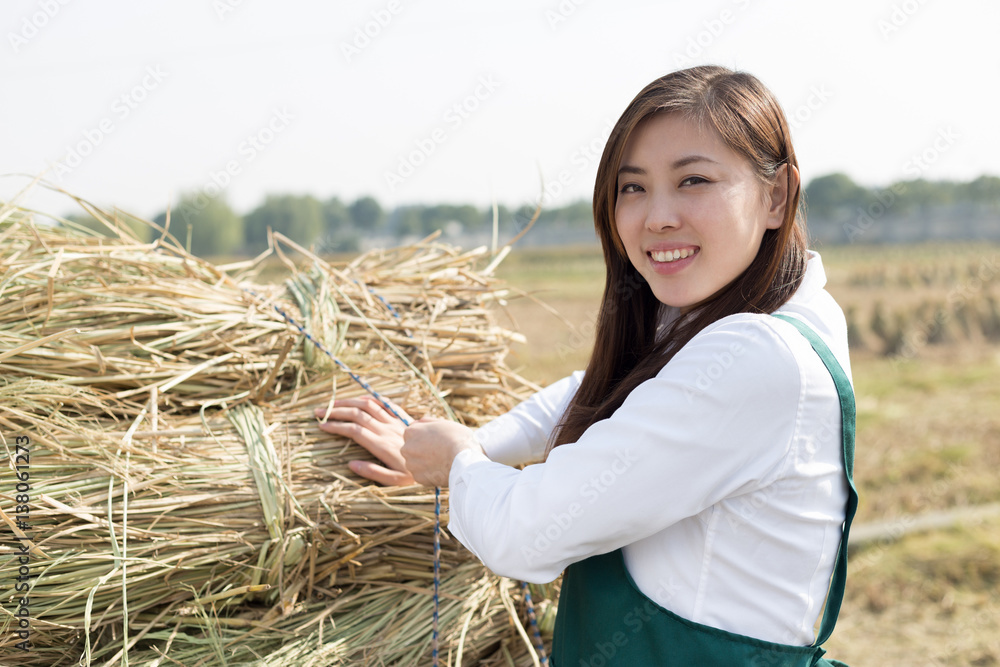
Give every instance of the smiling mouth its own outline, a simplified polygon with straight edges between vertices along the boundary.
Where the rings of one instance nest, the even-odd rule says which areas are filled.
[[[660,251],[651,251],[647,252],[648,256],[655,261],[661,263],[670,263],[696,254],[700,250],[697,248],[690,249],[680,249]]]

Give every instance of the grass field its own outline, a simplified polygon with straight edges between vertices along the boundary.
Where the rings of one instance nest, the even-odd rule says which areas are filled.
[[[996,333],[1000,328],[996,296],[1000,291],[1000,246],[967,244],[894,247],[874,246],[821,248],[829,280],[827,288],[850,315],[853,370],[858,407],[856,479],[861,499],[856,525],[880,522],[906,527],[928,512],[1000,502],[1000,348]],[[881,541],[852,553],[847,598],[834,636],[827,645],[831,656],[856,666],[913,665],[1000,665],[1000,517]],[[516,347],[510,360],[527,378],[544,385],[586,365],[603,281],[603,261],[597,248],[515,251],[501,267],[498,275],[547,306],[528,298],[511,299],[501,316],[526,335],[529,344]]]

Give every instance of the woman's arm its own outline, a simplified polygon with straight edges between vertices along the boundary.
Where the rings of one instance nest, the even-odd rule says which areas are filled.
[[[548,440],[582,381],[583,371],[578,371],[553,383],[517,406],[509,412],[489,422],[475,432],[475,436],[487,457],[493,461],[512,466],[543,460]]]
[[[544,464],[529,466],[521,471],[494,463],[475,451],[462,451],[455,459],[450,472],[450,531],[491,569],[504,576],[540,582],[553,580],[568,564],[633,543],[699,513],[730,495],[749,493],[771,482],[788,457],[803,384],[798,363],[782,337],[761,320],[722,322],[699,334],[655,377],[637,388],[613,416],[590,427],[578,442],[554,448]]]

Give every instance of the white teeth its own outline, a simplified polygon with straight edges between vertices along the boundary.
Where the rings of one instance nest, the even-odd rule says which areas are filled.
[[[678,250],[658,251],[651,251],[650,254],[653,260],[663,263],[668,263],[676,260],[685,258],[693,254],[696,251],[689,249]]]

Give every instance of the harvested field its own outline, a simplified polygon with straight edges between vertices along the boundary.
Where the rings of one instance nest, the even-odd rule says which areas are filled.
[[[995,507],[1000,498],[1000,347],[980,330],[938,339],[926,335],[936,320],[920,318],[920,304],[933,302],[978,309],[979,324],[1000,282],[996,268],[1000,247],[984,244],[831,247],[821,250],[829,279],[828,290],[847,311],[870,315],[881,303],[883,312],[898,313],[900,346],[893,351],[860,320],[866,345],[852,344],[852,363],[858,407],[858,428],[855,476],[861,498],[855,526],[888,525],[890,535],[852,550],[845,603],[828,648],[830,657],[841,659],[855,667],[902,665],[963,666],[1000,664],[1000,553],[1000,519],[977,516],[974,509]],[[527,290],[564,316],[565,322],[529,300],[512,301],[506,310],[532,343],[513,346],[512,364],[532,380],[546,384],[585,366],[603,282],[603,262],[597,247],[519,252],[497,272],[513,286]],[[929,514],[947,512],[962,515],[969,507],[971,519],[919,532],[907,532]],[[942,319],[962,332],[959,317]]]

